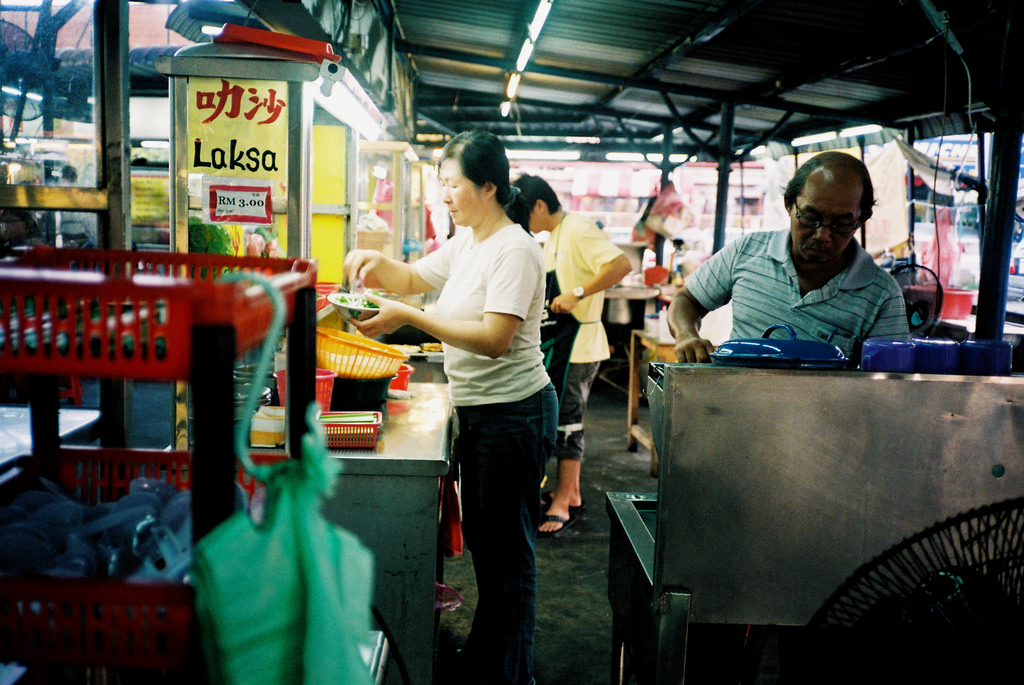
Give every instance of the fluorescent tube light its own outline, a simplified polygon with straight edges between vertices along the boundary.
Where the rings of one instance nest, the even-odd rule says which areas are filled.
[[[523,72],[528,63],[534,47],[533,40],[527,39],[524,43],[516,63],[516,72]]]
[[[862,125],[841,130],[838,135],[841,137],[855,137],[880,132],[883,128],[879,125]]]
[[[514,99],[521,79],[521,74],[517,72],[513,72],[510,76],[506,91],[506,95],[509,100]]]
[[[547,18],[552,6],[552,0],[541,0],[538,6],[533,19],[528,29],[530,38],[534,41],[536,41]]]
[[[501,103],[500,109],[500,113],[502,117],[508,117],[511,109],[511,101],[507,100]]]
[[[691,156],[687,154],[670,154],[669,159],[670,163],[681,164],[688,162]],[[647,161],[660,165],[663,159],[663,155],[660,153],[648,153],[645,157]]]
[[[836,139],[839,135],[834,131],[801,137],[793,139],[791,143],[794,147],[798,147],[817,143],[830,141]]]
[[[21,97],[23,93],[22,91],[10,86],[3,86],[2,89],[3,92],[14,97]],[[27,99],[41,102],[43,99],[42,95],[35,93],[29,92],[25,95]]]
[[[615,152],[610,152],[605,155],[606,161],[621,162],[641,162],[645,161],[645,156],[641,153]]]
[[[506,150],[506,154],[509,159],[526,160],[574,161],[577,161],[580,157],[580,152],[573,150],[511,150]]]
[[[383,130],[383,117],[355,79],[346,71],[342,79],[334,84],[329,97],[324,96],[319,86],[319,82],[314,82],[314,100],[335,118],[354,129],[368,140],[374,141],[379,138]]]

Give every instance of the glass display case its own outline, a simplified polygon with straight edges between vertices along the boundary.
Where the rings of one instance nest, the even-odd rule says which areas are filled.
[[[420,162],[408,143],[396,141],[360,141],[358,161],[358,208],[356,248],[378,250],[392,258],[413,261],[422,255],[424,218],[423,175],[424,164]]]

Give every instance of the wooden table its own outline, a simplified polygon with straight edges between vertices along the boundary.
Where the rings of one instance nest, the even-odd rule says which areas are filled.
[[[674,340],[661,340],[643,330],[633,330],[630,337],[628,402],[627,409],[627,450],[636,452],[638,442],[649,449],[651,457],[651,475],[656,477],[658,473],[658,459],[651,434],[647,429],[639,425],[639,401],[644,389],[646,382],[643,372],[648,361],[661,361],[672,362],[676,361],[674,350]]]

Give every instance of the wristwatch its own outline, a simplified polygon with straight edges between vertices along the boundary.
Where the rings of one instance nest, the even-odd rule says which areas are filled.
[[[571,292],[577,299],[583,299],[585,292],[584,286],[580,285],[573,288]]]

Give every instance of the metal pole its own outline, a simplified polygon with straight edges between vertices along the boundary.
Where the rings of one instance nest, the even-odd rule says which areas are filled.
[[[99,152],[98,163],[98,185],[107,191],[107,206],[98,215],[98,246],[109,249],[130,249],[132,245],[130,210],[130,166],[128,102],[129,98],[128,37],[124,27],[128,25],[128,0],[99,0],[94,7],[94,24],[98,57],[95,94],[98,100],[97,143]],[[121,379],[102,379],[100,383],[101,429],[101,444],[110,447],[132,446],[134,431],[132,422],[134,393],[132,385]]]
[[[713,252],[719,251],[724,245],[728,207],[729,177],[733,153],[733,136],[735,105],[732,101],[725,101],[722,107],[722,116],[719,135],[718,179],[715,215],[713,245]]]
[[[1019,86],[1010,75],[1011,65],[1019,65],[1024,57],[1024,31],[1014,16],[1016,3],[1008,3],[1002,66],[1000,72],[998,101],[1002,103],[997,113],[991,149],[991,191],[986,208],[986,220],[981,243],[981,269],[975,333],[977,339],[1002,339],[1005,317],[1009,264],[1012,248],[1012,237],[1018,180],[1020,172],[1021,142],[1024,137],[1024,103]]]
[[[662,191],[671,183],[671,170],[670,157],[673,149],[672,140],[672,129],[668,123],[663,126],[661,172],[660,183],[660,187]],[[654,248],[656,259],[656,264],[660,266],[667,266],[665,263],[665,246],[666,238],[659,234],[655,236]]]

